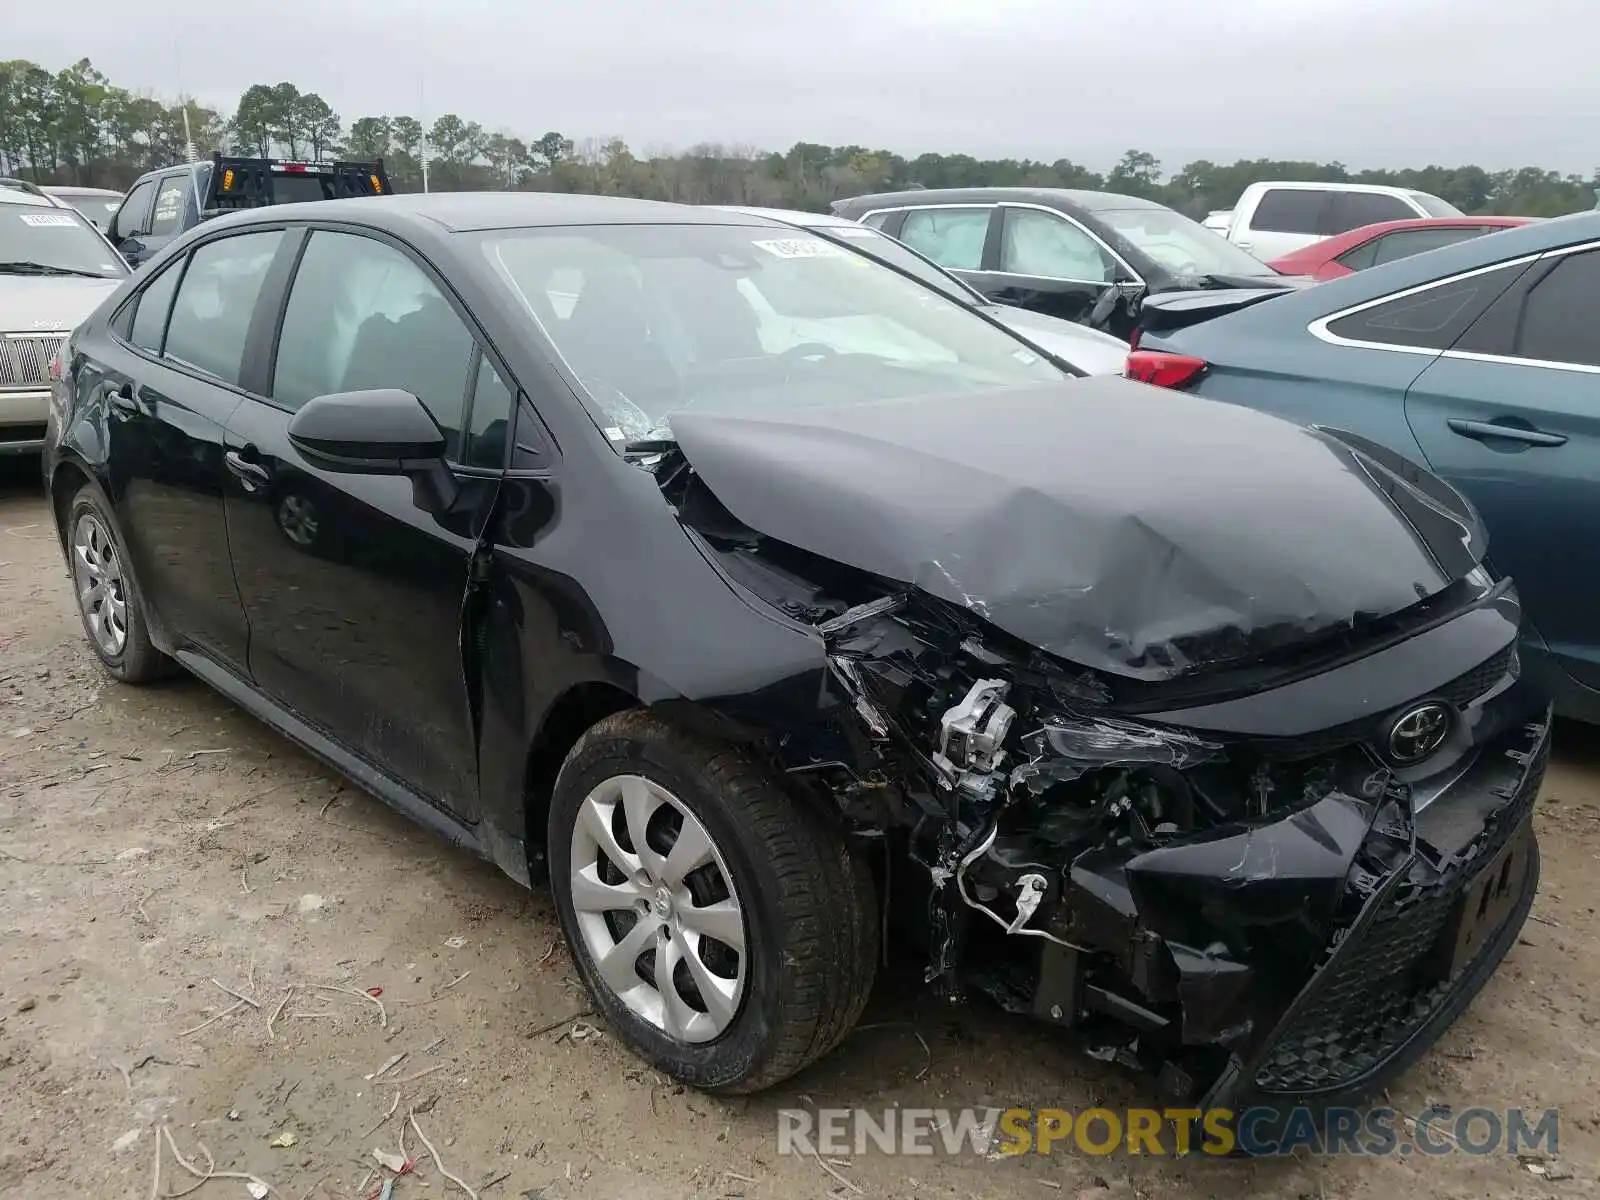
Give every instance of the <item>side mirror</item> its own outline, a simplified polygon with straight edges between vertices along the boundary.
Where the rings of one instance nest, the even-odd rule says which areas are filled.
[[[441,515],[455,503],[460,487],[444,460],[447,442],[444,434],[415,394],[398,389],[375,389],[322,395],[307,402],[292,417],[287,430],[289,441],[310,465],[333,473],[404,476],[412,480],[414,502],[425,511]]]
[[[308,461],[325,470],[343,473],[405,475],[424,469],[443,458],[446,446],[445,435],[415,395],[399,389],[376,389],[323,395],[313,398],[297,411],[288,425],[289,440]]]

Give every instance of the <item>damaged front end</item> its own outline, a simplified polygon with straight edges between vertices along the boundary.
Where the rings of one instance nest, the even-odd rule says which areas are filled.
[[[1548,748],[1548,714],[1520,689],[1514,641],[1508,641],[1429,694],[1350,725],[1290,738],[1184,727],[1182,712],[1165,712],[1159,722],[1122,715],[1115,696],[1039,659],[1008,659],[946,612],[908,596],[899,607],[833,626],[829,663],[869,729],[878,787],[840,778],[833,785],[857,821],[906,826],[909,857],[927,873],[932,980],[950,989],[974,985],[1009,1010],[1077,1029],[1097,1056],[1157,1074],[1166,1100],[1211,1106],[1353,1098],[1368,1092],[1431,1043],[1496,965],[1524,920],[1538,876],[1530,819]],[[1404,767],[1383,749],[1426,704],[1448,706],[1453,734],[1420,766]],[[1504,585],[1479,595],[1477,612],[1515,609]]]
[[[924,916],[929,980],[953,997],[976,988],[1010,1010],[1076,1030],[1097,1057],[1155,1073],[1165,1101],[1214,1107],[1347,1102],[1371,1093],[1432,1043],[1493,971],[1525,920],[1539,875],[1530,815],[1548,753],[1549,710],[1519,680],[1515,588],[1477,566],[1483,542],[1471,513],[1367,449],[1327,436],[1328,453],[1365,488],[1453,533],[1413,537],[1439,571],[1406,602],[1329,621],[1306,605],[1295,637],[1276,612],[1258,628],[1241,619],[1210,637],[1149,596],[1138,602],[1170,639],[1107,635],[1087,650],[1039,635],[1041,606],[944,577],[945,590],[919,583],[916,563],[959,561],[965,548],[909,547],[907,568],[877,573],[841,551],[831,530],[808,539],[772,517],[749,525],[760,506],[705,437],[662,452],[652,469],[683,524],[732,584],[816,632],[828,665],[823,727],[777,733],[776,765],[835,801],[858,838],[888,850],[891,900]],[[1145,535],[1162,524],[1146,502],[1135,525]],[[1227,585],[1260,599],[1272,589],[1234,578]]]

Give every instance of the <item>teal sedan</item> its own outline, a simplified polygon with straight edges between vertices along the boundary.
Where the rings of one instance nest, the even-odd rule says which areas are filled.
[[[1147,298],[1126,373],[1151,383],[1356,434],[1393,450],[1452,482],[1474,502],[1489,529],[1489,565],[1514,577],[1527,610],[1522,654],[1525,670],[1543,681],[1562,714],[1600,723],[1600,212],[1576,214],[1487,235],[1295,292],[1236,291],[1168,294]]]

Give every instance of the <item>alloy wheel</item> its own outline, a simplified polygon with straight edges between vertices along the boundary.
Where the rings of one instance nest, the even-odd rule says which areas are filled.
[[[600,979],[632,1013],[673,1039],[688,1043],[707,1043],[722,1035],[737,1017],[749,974],[745,916],[728,866],[705,825],[671,792],[641,775],[617,775],[604,780],[583,799],[571,834],[570,889],[578,930]]]
[[[127,642],[127,596],[122,566],[114,543],[107,529],[97,515],[87,512],[80,515],[73,532],[72,569],[81,612],[87,628],[101,653],[110,659],[121,654]]]

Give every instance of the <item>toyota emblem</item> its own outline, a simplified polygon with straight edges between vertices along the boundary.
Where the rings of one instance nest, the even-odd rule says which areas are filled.
[[[1390,759],[1401,766],[1420,762],[1439,750],[1449,735],[1453,721],[1452,709],[1440,702],[1432,701],[1419,704],[1403,712],[1390,726],[1387,738],[1387,748]]]

